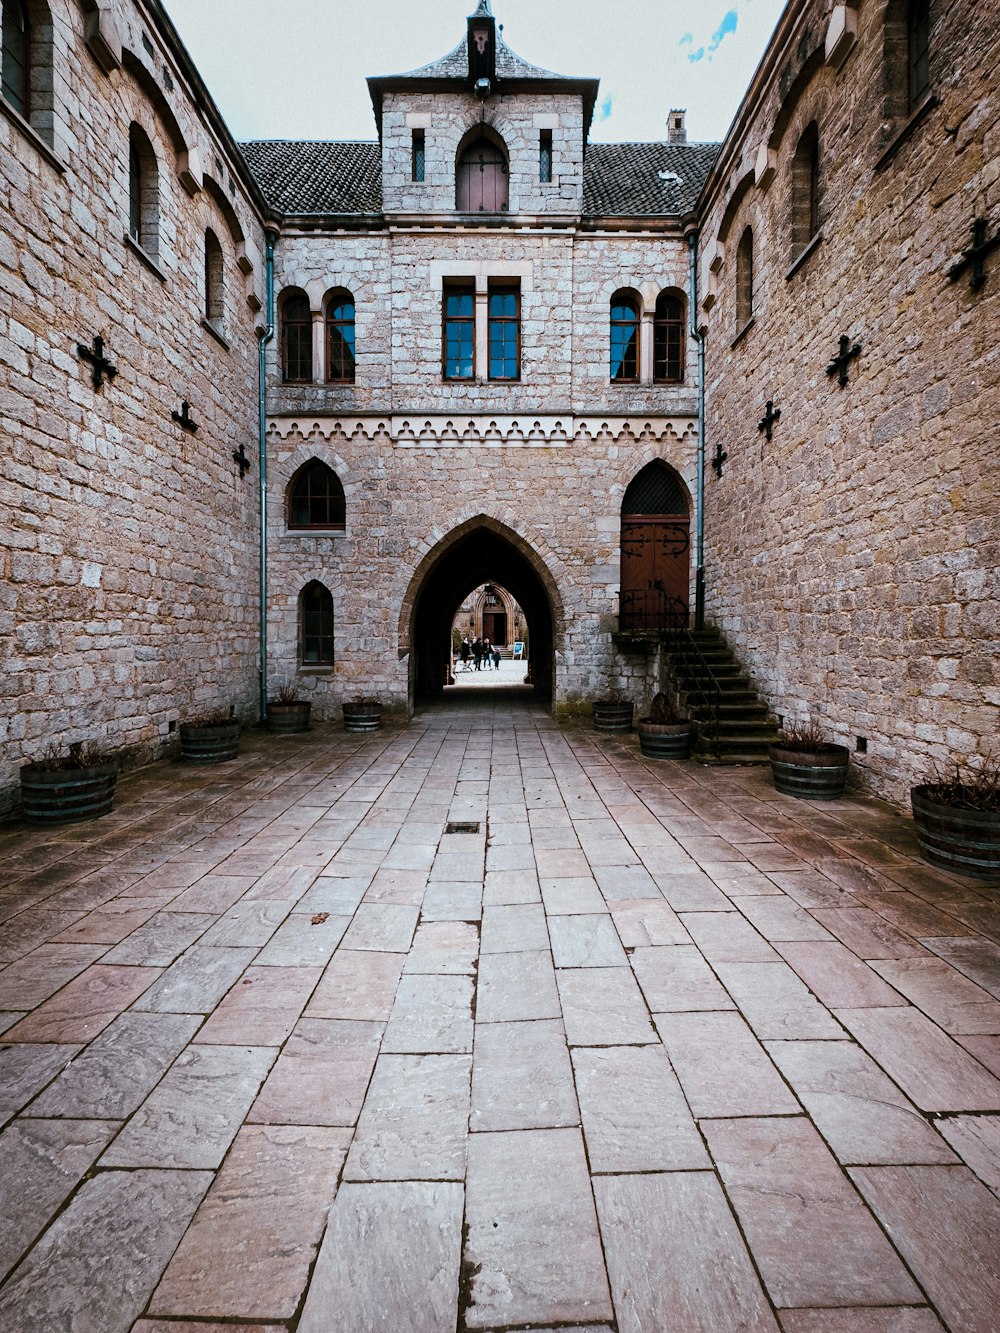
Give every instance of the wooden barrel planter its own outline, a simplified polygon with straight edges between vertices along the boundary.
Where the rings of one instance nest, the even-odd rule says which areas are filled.
[[[179,728],[182,760],[187,763],[198,764],[214,764],[237,758],[239,746],[240,724],[237,719],[221,723],[206,725],[181,724]]]
[[[592,704],[592,715],[595,728],[602,731],[616,733],[628,733],[632,731],[634,706],[632,702],[623,703],[604,700],[595,700]]]
[[[377,731],[381,726],[382,703],[375,701],[358,701],[343,704],[344,727],[345,731],[355,733],[365,733]]]
[[[86,768],[49,770],[28,765],[21,768],[20,773],[23,813],[26,819],[36,823],[53,824],[76,822],[94,819],[109,813],[113,806],[118,766],[112,762]]]
[[[664,760],[684,760],[690,756],[693,740],[693,729],[689,720],[678,723],[658,723],[642,718],[637,725],[641,753],[646,757]]]
[[[830,744],[815,752],[795,751],[773,743],[769,748],[774,785],[779,792],[806,800],[835,800],[843,795],[849,764],[849,751],[846,746]]]
[[[1000,881],[1000,811],[980,811],[942,803],[928,795],[928,785],[924,784],[911,788],[911,800],[915,827],[921,856],[932,865],[955,874],[986,880]]]
[[[293,734],[307,731],[310,726],[311,702],[307,701],[275,702],[267,704],[267,727],[274,734]]]

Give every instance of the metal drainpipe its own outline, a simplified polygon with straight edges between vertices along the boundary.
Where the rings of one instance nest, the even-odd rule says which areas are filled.
[[[259,563],[259,649],[260,717],[262,722],[266,722],[268,685],[267,670],[268,638],[267,631],[267,486],[266,435],[266,350],[274,335],[274,254],[276,234],[268,230],[265,234],[266,242],[266,312],[267,326],[258,341],[259,377],[258,421],[259,433],[259,506],[260,528]]]
[[[689,256],[689,289],[690,333],[697,347],[698,404],[697,423],[697,467],[696,576],[695,629],[704,629],[705,605],[704,525],[705,465],[705,342],[697,327],[697,252],[698,230],[688,232]]]

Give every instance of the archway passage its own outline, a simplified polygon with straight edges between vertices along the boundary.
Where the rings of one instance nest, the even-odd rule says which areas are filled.
[[[415,699],[442,695],[451,668],[452,626],[457,610],[470,592],[484,584],[493,582],[507,589],[523,610],[528,629],[529,657],[525,670],[538,698],[551,699],[554,685],[554,638],[553,609],[550,595],[538,567],[527,551],[515,544],[514,533],[509,537],[484,521],[445,541],[424,575],[413,604],[411,681]]]

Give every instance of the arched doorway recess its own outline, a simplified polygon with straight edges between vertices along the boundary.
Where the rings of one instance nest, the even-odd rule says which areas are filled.
[[[400,640],[410,646],[410,700],[442,695],[451,662],[451,629],[455,614],[469,593],[483,584],[494,582],[507,589],[522,609],[528,626],[530,651],[529,674],[537,696],[550,700],[554,691],[554,643],[561,614],[559,598],[552,578],[541,559],[517,534],[496,521],[480,515],[449,534],[423,559],[414,576],[403,612]]]
[[[662,630],[687,623],[689,610],[690,570],[690,502],[685,486],[677,473],[661,460],[653,460],[635,476],[624,494],[621,515],[621,560],[620,623],[622,628]]]

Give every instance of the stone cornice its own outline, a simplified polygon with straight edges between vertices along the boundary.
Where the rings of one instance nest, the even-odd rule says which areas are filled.
[[[492,447],[567,447],[576,440],[605,438],[662,443],[670,440],[681,441],[696,434],[696,419],[691,416],[607,416],[545,415],[526,413],[513,416],[458,413],[440,414],[412,413],[392,416],[335,417],[301,414],[272,418],[268,425],[268,438],[283,442],[318,439],[333,442],[383,439],[403,448]]]

